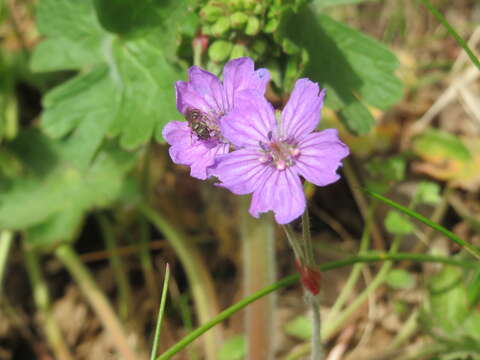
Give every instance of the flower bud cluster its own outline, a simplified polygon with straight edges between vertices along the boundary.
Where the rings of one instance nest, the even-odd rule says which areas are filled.
[[[305,52],[290,40],[277,34],[283,17],[289,11],[302,5],[308,0],[206,0],[201,3],[199,11],[200,31],[201,36],[208,37],[208,63],[207,68],[215,73],[225,62],[231,59],[248,56],[261,63],[267,63],[274,71],[278,63],[278,74],[272,74],[272,79],[276,85],[282,88],[289,88],[293,83],[293,79],[297,78],[308,59]]]

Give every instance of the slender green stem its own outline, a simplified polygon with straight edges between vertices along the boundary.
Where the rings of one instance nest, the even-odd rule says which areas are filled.
[[[235,304],[229,307],[210,320],[187,335],[158,357],[157,360],[164,360],[169,359],[209,330],[253,302],[273,292],[291,285],[295,283],[299,280],[299,274],[294,274],[283,279],[241,300]],[[372,263],[370,262],[397,260],[410,260],[420,262],[426,262],[443,263],[468,268],[479,268],[479,263],[466,260],[456,260],[452,258],[419,254],[399,253],[392,254],[384,253],[378,253],[374,254],[368,254],[353,257],[342,260],[325,263],[319,266],[319,271],[327,271],[362,262]]]
[[[209,320],[217,315],[219,311],[219,307],[213,281],[202,258],[197,249],[188,238],[171,224],[157,211],[145,204],[141,204],[139,209],[151,223],[163,234],[175,251],[181,262],[187,275],[192,292],[200,324],[206,324]],[[221,328],[217,328],[216,330],[208,335],[205,340],[205,348],[208,359],[216,359],[223,332]]]
[[[316,265],[315,259],[314,258],[314,254],[312,242],[310,230],[310,219],[308,211],[308,206],[302,216],[302,231],[306,258],[305,260],[307,266],[312,267]]]
[[[461,46],[478,69],[480,70],[480,62],[468,45],[466,41],[462,38],[460,36],[441,13],[427,0],[421,0],[425,7],[436,17],[439,22],[443,24],[448,31],[457,42]]]
[[[124,320],[128,318],[128,313],[132,303],[131,298],[131,289],[125,270],[123,263],[118,251],[118,247],[115,234],[109,221],[106,216],[98,213],[97,218],[107,250],[109,254],[109,258],[115,280],[118,288],[119,300],[119,309],[120,317]]]
[[[97,285],[93,277],[70,245],[64,244],[56,249],[55,254],[59,260],[63,263],[82,291],[84,295],[96,313],[104,327],[112,338],[114,345],[121,356],[127,360],[136,360],[137,358],[132,350],[130,349],[127,335],[106,297]]]
[[[194,41],[193,48],[193,61],[195,66],[202,67],[202,45],[200,41]]]
[[[206,332],[235,313],[241,310],[255,301],[273,292],[280,289],[293,284],[298,281],[298,275],[296,274],[285,278],[243,299],[220,313],[214,318],[209,321],[186,336],[158,357],[157,360],[162,360],[169,359]]]
[[[354,287],[360,277],[362,271],[364,267],[364,263],[360,263],[354,265],[352,270],[347,280],[335,302],[331,309],[330,308],[329,314],[325,323],[329,323],[333,319],[337,318],[339,312],[348,299],[351,294]],[[366,225],[365,225],[360,244],[359,253],[361,256],[368,249],[370,241],[369,224],[368,220]]]
[[[379,271],[373,280],[361,294],[355,298],[355,300],[331,322],[327,324],[323,329],[322,338],[327,339],[335,333],[364,302],[372,292],[376,290],[384,281],[388,273],[393,265],[392,261],[388,261],[383,263]],[[400,244],[401,236],[396,236],[393,241],[389,251],[389,255],[394,255],[397,251]]]
[[[287,224],[282,226],[283,229],[287,237],[287,239],[290,245],[294,252],[295,257],[301,261],[303,264],[305,257],[305,255],[302,248],[300,246],[296,235],[290,224]]]
[[[170,269],[168,263],[166,264],[165,275],[162,293],[157,322],[156,327],[152,349],[151,353],[150,360],[154,360],[158,351],[158,347],[161,331],[161,327],[163,320],[166,302],[167,297],[167,293],[170,275]]]
[[[453,233],[442,226],[432,221],[418,213],[391,200],[379,194],[369,190],[365,189],[365,192],[371,196],[397,209],[405,214],[418,220],[430,227],[446,236],[451,240],[465,248],[471,254],[478,259],[480,259],[480,250],[471,244],[465,241]]]
[[[243,259],[242,264],[244,281],[243,290],[244,295],[252,294],[270,284],[276,280],[276,269],[274,223],[271,214],[262,215],[258,220],[248,214],[248,199],[244,196],[240,200],[241,236]],[[268,360],[274,358],[274,325],[276,301],[276,294],[272,293],[256,302],[247,308],[244,313],[247,345],[247,360]]]
[[[52,349],[57,359],[62,360],[73,360],[73,356],[71,355],[60,328],[52,312],[49,292],[48,287],[39,262],[38,256],[34,250],[25,248],[24,250],[25,262],[33,291],[34,302],[41,316],[46,338]]]
[[[3,282],[6,271],[7,266],[7,262],[11,247],[13,243],[13,232],[4,230],[0,234],[0,295],[3,291]]]

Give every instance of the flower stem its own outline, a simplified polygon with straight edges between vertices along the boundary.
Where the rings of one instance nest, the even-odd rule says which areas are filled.
[[[228,318],[257,300],[269,294],[298,282],[299,278],[299,274],[295,274],[284,278],[275,283],[268,286],[255,293],[250,295],[229,307],[210,320],[187,335],[159,356],[156,360],[166,360],[171,358],[176,354],[209,330]],[[458,260],[448,257],[435,256],[420,254],[398,253],[393,254],[383,253],[375,253],[371,255],[366,254],[361,256],[356,256],[341,260],[325,263],[319,266],[319,271],[330,271],[341,267],[363,262],[369,263],[372,262],[395,260],[408,260],[422,262],[444,263],[461,267],[472,268],[478,269],[478,263],[473,261],[465,260]]]
[[[305,295],[307,302],[310,306],[312,319],[312,337],[311,342],[312,346],[311,353],[311,360],[320,360],[324,358],[323,346],[321,339],[321,320],[319,303],[318,296],[317,296],[306,290]]]
[[[62,360],[73,360],[73,357],[70,352],[64,338],[59,326],[52,312],[49,291],[39,263],[39,259],[37,253],[33,250],[25,247],[24,251],[25,261],[30,280],[31,286],[33,290],[33,296],[35,304],[41,316],[42,322],[47,340],[51,347],[57,359]]]
[[[173,226],[157,211],[146,204],[140,204],[140,210],[145,216],[165,237],[173,248],[180,260],[186,272],[193,295],[200,324],[205,325],[209,320],[217,315],[219,311],[219,307],[212,278],[208,272],[206,264],[203,261],[196,247],[188,240],[186,236]],[[222,337],[223,332],[221,328],[217,328],[214,332],[208,334],[205,340],[205,348],[208,359],[212,360],[217,358],[218,350]]]
[[[241,232],[243,251],[243,260],[244,294],[248,295],[260,290],[276,280],[276,266],[274,246],[274,229],[273,220],[270,215],[264,215],[257,219],[250,216],[245,208],[249,205],[245,199],[241,197]],[[246,308],[245,313],[247,344],[247,360],[268,360],[274,358],[274,313],[276,301],[276,297],[273,293]]]
[[[136,360],[137,358],[128,345],[129,341],[127,335],[120,322],[104,294],[98,287],[93,277],[81,261],[71,246],[67,244],[63,244],[56,249],[55,254],[65,266],[80,288],[107,331],[112,338],[115,346],[119,354],[126,360]]]
[[[3,281],[6,271],[8,256],[10,252],[11,247],[13,243],[13,232],[4,230],[0,234],[0,294],[2,293],[2,289]]]

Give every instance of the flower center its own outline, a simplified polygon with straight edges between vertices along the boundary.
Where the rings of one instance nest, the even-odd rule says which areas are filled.
[[[295,159],[299,156],[300,152],[295,141],[292,139],[280,137],[275,140],[270,132],[269,136],[270,142],[266,143],[260,142],[260,146],[262,150],[262,155],[259,160],[264,163],[269,163],[275,166],[279,170],[283,170],[295,164]]]

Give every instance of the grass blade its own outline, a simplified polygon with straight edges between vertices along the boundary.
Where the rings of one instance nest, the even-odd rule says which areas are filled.
[[[441,13],[427,0],[421,0],[425,7],[435,16],[437,20],[445,26],[448,31],[454,38],[457,42],[464,50],[478,69],[480,70],[480,62],[476,56],[470,48],[465,40],[458,35],[458,34]]]
[[[364,191],[371,196],[379,200],[409,216],[414,218],[421,222],[446,236],[451,240],[463,247],[473,256],[480,260],[480,250],[476,247],[462,239],[453,233],[442,226],[432,221],[418,213],[403,206],[375,192],[365,189]]]
[[[163,320],[166,302],[168,286],[170,275],[170,269],[168,263],[166,265],[165,274],[159,310],[156,327],[152,349],[151,353],[150,360],[154,360],[156,356],[158,349],[159,340],[161,332],[161,327]]]
[[[273,292],[296,283],[299,279],[299,275],[295,274],[284,278],[277,282],[262,289],[232,305],[204,324],[187,335],[160,355],[156,360],[168,360],[202,335],[215,326],[255,301]],[[351,257],[346,259],[325,263],[319,266],[319,271],[327,271],[342,267],[359,263],[369,263],[383,261],[400,260],[398,261],[408,260],[422,262],[428,262],[441,263],[468,268],[479,268],[479,263],[465,260],[458,260],[453,258],[420,254],[398,253],[391,254],[389,253],[374,253]]]

